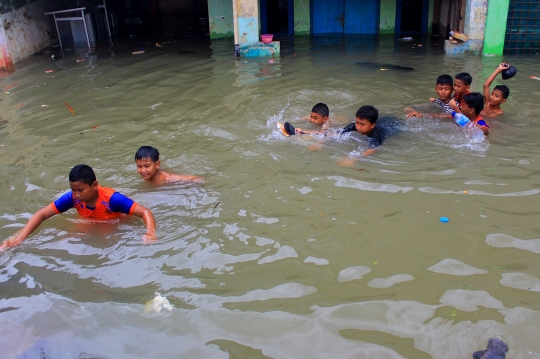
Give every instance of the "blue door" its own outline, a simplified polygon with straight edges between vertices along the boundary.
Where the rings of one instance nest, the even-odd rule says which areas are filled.
[[[345,0],[345,18],[344,27],[345,25],[344,33],[351,34],[378,34],[378,20],[379,16],[378,11],[378,0]]]
[[[312,0],[312,34],[336,33],[357,34],[374,34],[378,33],[378,0]]]
[[[312,34],[331,33],[343,33],[344,27],[344,0],[333,1],[331,0],[312,0],[312,17],[311,21],[312,25]]]

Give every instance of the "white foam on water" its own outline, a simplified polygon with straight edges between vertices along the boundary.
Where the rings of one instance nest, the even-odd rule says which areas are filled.
[[[491,185],[491,183],[477,180],[472,180],[464,182],[464,184],[471,185]]]
[[[277,218],[273,218],[259,217],[253,222],[258,223],[273,224],[279,222],[279,219]]]
[[[262,264],[269,263],[288,258],[294,258],[298,257],[298,256],[297,252],[291,247],[286,245],[285,246],[281,246],[275,254],[271,255],[265,257],[260,259],[257,264]]]
[[[451,306],[457,309],[469,312],[477,311],[479,305],[489,308],[498,309],[504,309],[504,306],[502,302],[494,298],[486,291],[473,291],[458,289],[451,290],[447,290],[440,299],[440,302],[446,305]]]
[[[307,187],[303,187],[299,189],[297,189],[300,193],[304,195],[309,193],[313,191],[311,188]]]
[[[255,239],[256,239],[256,243],[258,246],[262,246],[274,244],[275,242],[274,240],[266,238],[256,236]]]
[[[310,256],[309,256],[303,261],[306,263],[313,263],[317,265],[328,265],[329,263],[330,262],[326,259],[322,258],[318,258]]]
[[[223,298],[223,303],[232,302],[243,302],[262,301],[272,299],[299,298],[310,295],[317,292],[316,288],[312,286],[308,286],[298,283],[284,283],[286,284],[279,285],[273,288],[264,290],[263,289],[259,289],[248,292],[244,295],[232,297],[227,297]]]
[[[446,258],[434,265],[428,268],[428,270],[438,273],[460,276],[464,276],[480,274],[484,274],[488,273],[487,271],[470,266],[460,261],[453,259]]]
[[[520,159],[519,164],[527,165],[531,163],[527,160],[521,160]]]
[[[339,272],[338,279],[339,282],[344,282],[359,279],[363,277],[367,273],[371,272],[371,268],[364,266],[353,266],[355,267],[350,267],[342,270]]]
[[[523,273],[503,273],[500,282],[503,286],[519,289],[532,291],[536,292],[540,292],[540,279],[536,277]]]
[[[368,286],[375,288],[382,288],[380,289],[388,288],[396,284],[400,283],[414,280],[414,277],[412,275],[404,274],[399,274],[386,278],[375,278],[371,280],[368,284]]]
[[[523,240],[509,235],[498,233],[486,235],[486,242],[491,246],[499,248],[515,248],[529,251],[535,253],[540,254],[540,239]]]
[[[343,177],[339,176],[328,176],[327,178],[330,180],[335,180],[336,182],[334,185],[337,187],[352,188],[361,190],[366,191],[385,192],[392,193],[405,193],[410,191],[414,189],[413,187],[401,187],[396,185],[390,184],[386,184],[372,183]]]

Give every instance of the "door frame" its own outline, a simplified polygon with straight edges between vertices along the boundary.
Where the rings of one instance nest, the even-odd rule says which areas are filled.
[[[267,4],[267,0],[259,0],[259,4],[261,29],[262,34],[268,33],[268,18],[266,6]],[[273,35],[294,35],[294,0],[288,0],[288,33],[276,33]]]

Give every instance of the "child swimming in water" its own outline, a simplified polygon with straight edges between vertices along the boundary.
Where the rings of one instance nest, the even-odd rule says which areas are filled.
[[[504,111],[500,108],[501,104],[505,103],[509,95],[510,91],[508,87],[504,85],[498,85],[494,87],[493,91],[491,91],[490,87],[493,81],[494,81],[498,74],[510,68],[510,65],[505,63],[501,63],[493,73],[486,80],[483,87],[484,98],[485,104],[484,108],[480,115],[486,117],[494,117],[504,113]]]
[[[101,187],[96,180],[95,173],[91,167],[83,164],[79,164],[72,168],[69,174],[69,182],[71,190],[47,206],[41,209],[32,216],[23,229],[7,240],[0,244],[0,252],[12,247],[19,245],[44,221],[57,214],[62,213],[74,207],[82,217],[94,220],[113,219],[119,218],[125,214],[137,216],[143,220],[147,229],[146,234],[142,237],[145,243],[157,241],[155,220],[151,211],[111,188]]]
[[[137,151],[135,155],[135,160],[138,172],[144,180],[150,183],[159,185],[185,181],[191,181],[199,183],[203,183],[205,181],[200,177],[196,176],[182,175],[175,174],[163,171],[160,168],[159,152],[156,148],[149,146],[142,146]]]
[[[329,109],[327,105],[323,103],[317,103],[312,109],[310,115],[306,120],[316,125],[322,127],[318,130],[307,130],[299,128],[295,128],[293,133],[288,133],[293,131],[290,129],[293,128],[288,122],[282,125],[278,122],[278,126],[285,135],[300,134],[317,134],[325,132],[328,128],[330,124],[329,117]]]
[[[449,103],[452,99],[453,83],[452,76],[445,74],[437,77],[436,83],[435,90],[439,98],[430,98],[430,101],[440,106],[443,112],[442,114],[433,114],[421,113],[417,111],[413,111],[407,114],[407,118],[414,117],[421,117],[425,116],[449,118],[453,110]]]

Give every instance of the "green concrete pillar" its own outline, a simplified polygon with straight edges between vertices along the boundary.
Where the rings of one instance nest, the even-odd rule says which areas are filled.
[[[310,0],[294,0],[294,35],[306,35],[310,33]]]
[[[379,33],[382,34],[395,34],[396,12],[396,0],[380,0],[380,10]]]
[[[485,35],[483,49],[483,54],[488,54],[503,55],[504,43],[509,5],[509,0],[488,0],[488,7],[485,31]]]

